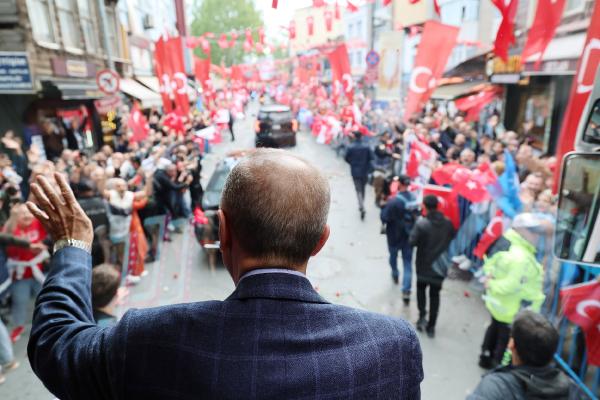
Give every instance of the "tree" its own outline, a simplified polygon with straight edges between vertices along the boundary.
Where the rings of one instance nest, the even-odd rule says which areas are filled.
[[[243,47],[245,39],[245,28],[253,29],[254,42],[258,41],[257,27],[263,26],[262,16],[255,6],[253,0],[195,0],[191,30],[193,36],[200,36],[210,31],[215,34],[214,40],[210,38],[212,63],[219,65],[223,62],[228,66],[241,63],[245,54]],[[237,31],[239,36],[234,47],[222,49],[218,46],[217,41],[221,34],[225,33],[231,40],[230,31]],[[194,51],[199,57],[204,57],[202,50],[198,48]]]

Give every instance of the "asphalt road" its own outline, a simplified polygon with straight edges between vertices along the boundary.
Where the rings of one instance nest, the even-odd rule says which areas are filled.
[[[317,290],[327,299],[332,302],[365,309],[402,318],[414,323],[418,316],[414,294],[409,307],[403,306],[400,287],[393,284],[390,275],[385,237],[380,234],[379,212],[375,206],[372,190],[367,193],[367,213],[365,221],[360,220],[348,166],[329,147],[317,144],[308,133],[298,133],[298,147],[291,150],[317,165],[329,180],[332,192],[332,202],[330,216],[331,236],[323,251],[309,263],[308,276]],[[422,385],[422,399],[445,400],[463,399],[474,388],[483,372],[477,365],[479,348],[489,317],[478,295],[465,282],[446,280],[441,295],[441,309],[435,338],[431,339],[424,335],[420,336],[424,359],[425,380]],[[183,234],[175,235],[172,242],[164,245],[160,259],[147,267],[149,273],[138,286],[132,288],[120,308],[121,313],[132,307],[138,308],[185,302],[226,298],[235,288],[223,267],[212,272],[190,229],[186,229]],[[22,338],[14,348],[22,367],[7,375],[7,382],[0,386],[0,400],[53,399],[33,373],[26,358],[26,339]],[[232,143],[227,136],[204,160],[204,180],[208,179],[217,161],[230,150],[253,147],[252,115],[244,121],[237,121],[235,128],[237,141]]]

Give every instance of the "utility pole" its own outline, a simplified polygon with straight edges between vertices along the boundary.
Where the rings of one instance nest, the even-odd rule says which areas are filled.
[[[103,45],[105,49],[107,58],[107,62],[109,69],[115,71],[115,64],[113,58],[109,40],[108,35],[108,24],[105,6],[104,0],[97,0],[97,4],[100,16],[101,32],[102,39]]]
[[[375,50],[375,32],[376,26],[375,21],[376,1],[373,1],[370,6],[370,44],[369,48],[371,52]],[[370,84],[369,90],[371,95],[371,100],[374,101],[376,93],[375,92],[375,86],[374,82]]]

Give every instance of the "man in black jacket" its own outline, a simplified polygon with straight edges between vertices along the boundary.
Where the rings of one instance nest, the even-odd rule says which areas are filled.
[[[512,365],[499,368],[485,375],[473,393],[466,399],[471,400],[535,400],[542,399],[565,400],[576,397],[570,381],[562,371],[552,364],[553,356],[557,348],[559,337],[558,332],[546,318],[541,315],[525,309],[517,315],[513,323],[508,348],[512,355]]]
[[[419,319],[416,327],[420,331],[426,330],[428,336],[432,338],[435,336],[435,326],[439,310],[440,294],[444,277],[438,274],[432,267],[437,258],[447,249],[455,233],[454,228],[450,220],[437,210],[438,206],[437,196],[429,195],[424,197],[423,201],[426,211],[426,217],[419,219],[411,231],[409,241],[411,245],[417,247],[416,263],[417,283],[417,301],[419,312]],[[430,303],[429,320],[426,319],[426,290],[429,285],[429,299]]]
[[[362,140],[362,134],[357,131],[353,133],[355,140],[349,147],[346,154],[345,159],[350,165],[351,169],[351,173],[357,195],[361,220],[364,220],[365,214],[364,202],[365,194],[365,189],[368,179],[368,175],[373,169],[373,164],[374,158],[373,153],[369,146]]]

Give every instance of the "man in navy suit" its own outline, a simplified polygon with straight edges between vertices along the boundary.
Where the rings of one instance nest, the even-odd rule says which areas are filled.
[[[100,328],[94,324],[90,294],[92,225],[77,203],[64,177],[55,175],[60,193],[42,176],[32,186],[35,203],[27,203],[30,210],[58,240],[50,271],[37,301],[28,352],[32,368],[50,391],[61,399],[322,399],[370,398],[391,399],[419,399],[423,376],[421,349],[414,330],[403,320],[331,304],[318,295],[305,275],[308,259],[319,252],[329,237],[329,228],[326,223],[330,201],[329,184],[316,168],[300,158],[281,150],[259,150],[241,161],[231,172],[222,194],[219,233],[224,262],[236,285],[235,291],[225,301],[210,301],[128,311],[115,327]]]

